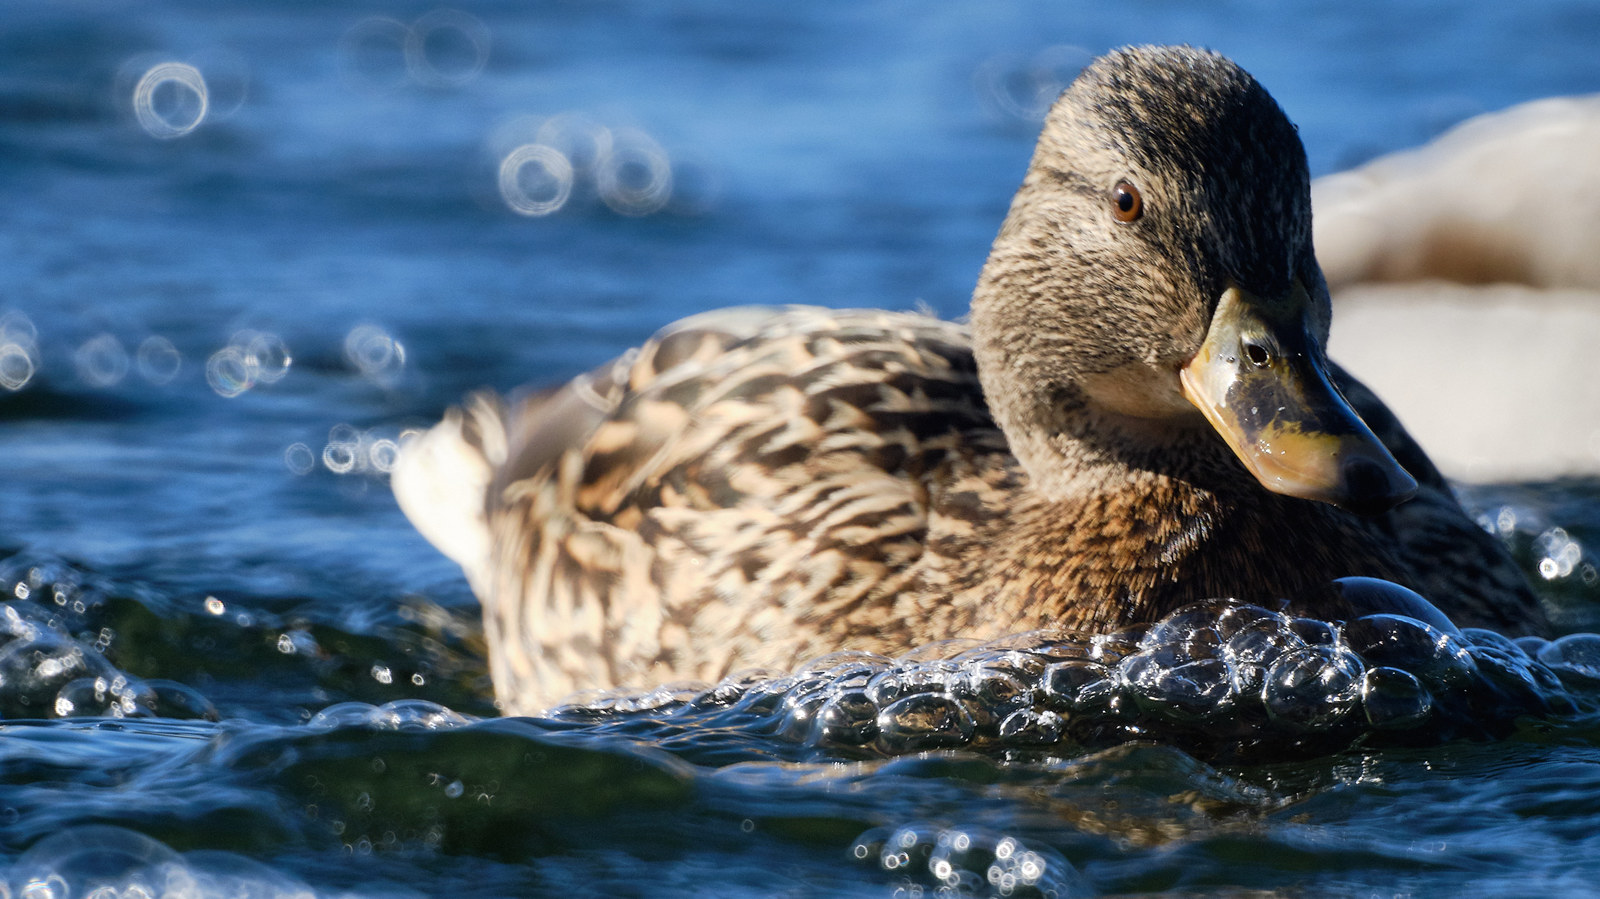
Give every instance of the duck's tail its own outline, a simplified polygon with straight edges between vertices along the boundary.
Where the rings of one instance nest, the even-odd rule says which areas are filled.
[[[564,455],[581,447],[588,435],[616,406],[634,353],[630,353],[558,388],[503,397],[488,390],[470,395],[462,405],[448,410],[441,422],[424,432],[414,432],[402,441],[401,453],[391,476],[391,485],[400,507],[420,533],[440,551],[461,566],[479,598],[487,598],[493,563],[491,519],[507,486],[524,479],[545,477]]]
[[[491,540],[488,521],[489,488],[507,460],[507,409],[502,397],[487,391],[469,396],[462,406],[451,408],[440,423],[424,432],[414,432],[403,440],[400,456],[392,472],[391,485],[399,505],[418,531],[445,555],[460,565],[476,591],[484,582],[489,564]]]

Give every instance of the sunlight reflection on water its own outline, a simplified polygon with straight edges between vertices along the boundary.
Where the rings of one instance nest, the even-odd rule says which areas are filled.
[[[190,64],[176,62],[166,62],[151,67],[140,79],[134,89],[133,106],[138,122],[151,136],[161,139],[170,139],[189,134],[203,122],[207,116],[209,100],[206,82],[200,71]]]
[[[394,18],[375,16],[362,19],[344,33],[339,43],[339,58],[346,85],[357,90],[384,92],[398,88],[408,80],[423,87],[452,89],[464,87],[479,77],[489,63],[492,40],[490,29],[478,18],[457,8],[437,8],[420,16],[409,25]]]
[[[546,118],[522,115],[505,120],[492,130],[485,142],[489,153],[499,160],[498,185],[501,200],[515,213],[534,217],[551,215],[569,204],[579,186],[585,187],[615,214],[639,218],[662,211],[673,198],[676,175],[673,159],[651,134],[637,127],[609,127],[582,113],[568,111]],[[704,191],[694,206],[703,206],[710,194]]]
[[[37,342],[37,330],[29,317],[20,311],[10,310],[0,315],[0,387],[12,392],[20,390],[31,381],[39,366],[39,356]]]
[[[207,382],[218,395],[228,398],[237,397],[261,383],[275,383],[286,375],[293,362],[292,356],[283,340],[275,334],[251,330],[242,330],[234,334],[228,345],[212,354],[207,360],[206,369]]]

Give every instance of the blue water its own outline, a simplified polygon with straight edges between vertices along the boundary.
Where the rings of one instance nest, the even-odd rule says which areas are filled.
[[[1316,3],[920,3],[506,2],[469,5],[61,1],[8,5],[0,29],[0,384],[0,494],[0,542],[12,605],[164,690],[159,710],[193,720],[84,718],[0,728],[0,896],[17,896],[33,877],[59,895],[85,895],[82,871],[123,871],[107,852],[188,876],[199,895],[242,889],[366,895],[930,895],[939,884],[884,865],[901,840],[921,860],[967,839],[994,857],[1008,838],[1043,860],[1055,892],[1209,895],[1278,887],[1318,895],[1590,895],[1600,870],[1600,753],[1592,720],[1529,721],[1501,739],[1342,752],[1227,768],[1159,743],[1030,756],[998,751],[850,761],[751,738],[729,757],[693,750],[719,738],[678,724],[606,731],[488,720],[463,726],[402,706],[390,731],[349,710],[305,724],[337,703],[430,700],[466,716],[492,718],[472,598],[458,571],[412,531],[388,495],[387,444],[473,389],[557,381],[611,357],[676,317],[720,305],[799,302],[960,312],[1033,145],[1038,105],[1094,53],[1127,42],[1193,42],[1226,51],[1255,73],[1298,124],[1317,175],[1422,142],[1468,116],[1546,95],[1600,91],[1600,7],[1588,2]],[[1477,487],[1467,497],[1478,511],[1519,513],[1511,538],[1534,576],[1558,526],[1581,546],[1600,546],[1600,488],[1577,483]],[[1577,622],[1594,622],[1600,600],[1580,563],[1539,586]],[[560,208],[560,174],[533,162],[502,185],[504,159],[536,138],[560,143],[574,162]],[[608,182],[593,165],[595,141],[609,138],[633,160]],[[186,72],[164,64],[189,65],[206,83],[204,115]],[[21,704],[6,719],[48,717],[54,708]]]

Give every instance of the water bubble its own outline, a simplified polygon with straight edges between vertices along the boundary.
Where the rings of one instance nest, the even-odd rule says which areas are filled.
[[[139,373],[147,382],[158,386],[167,384],[174,380],[182,367],[182,356],[170,340],[158,335],[145,338],[136,350],[135,361]]]
[[[1200,720],[1230,708],[1231,670],[1223,660],[1212,658],[1188,662],[1168,651],[1148,650],[1124,658],[1118,668],[1118,675],[1140,705],[1176,720]]]
[[[1027,708],[1022,708],[1012,713],[1001,722],[998,733],[1001,739],[1012,743],[1023,744],[1048,745],[1056,742],[1061,738],[1065,725],[1064,719],[1057,712]]]
[[[364,375],[381,379],[394,373],[405,365],[405,347],[382,327],[372,324],[362,324],[356,326],[347,334],[343,344],[345,357],[350,364]]]
[[[206,369],[207,382],[218,395],[228,398],[240,396],[255,385],[254,372],[246,354],[240,347],[230,345],[212,354],[207,360]]]
[[[31,347],[8,341],[0,342],[0,386],[10,391],[18,391],[30,382],[37,369],[37,364]]]
[[[355,445],[344,443],[330,443],[324,449],[322,457],[324,466],[330,471],[336,474],[347,474],[355,470],[360,459]]]
[[[309,474],[316,466],[316,456],[308,445],[302,442],[295,442],[285,449],[284,456],[285,465],[289,471],[296,475],[303,476]]]
[[[230,341],[231,345],[240,348],[246,363],[252,371],[255,380],[262,383],[275,383],[286,375],[293,361],[286,343],[276,334],[250,330],[237,332]]]
[[[403,43],[403,51],[407,70],[413,79],[426,86],[453,88],[461,87],[478,77],[487,64],[490,51],[491,33],[481,20],[463,11],[449,8],[439,8],[422,15],[406,31]]]
[[[1367,720],[1376,727],[1398,729],[1412,727],[1424,721],[1432,711],[1432,698],[1427,690],[1413,674],[1403,670],[1385,666],[1376,666],[1365,671],[1360,689],[1361,701]]]
[[[214,596],[207,596],[204,601],[204,608],[207,613],[217,616],[224,614],[226,610],[225,602]]]
[[[372,469],[387,474],[391,472],[399,457],[399,446],[395,440],[388,438],[382,438],[369,442],[366,454]]]
[[[115,386],[125,377],[130,367],[129,357],[121,342],[112,334],[102,333],[82,343],[74,353],[74,365],[79,379],[89,386],[102,389]]]
[[[37,330],[29,317],[19,311],[7,310],[0,318],[0,387],[15,392],[27,385],[37,371],[39,364],[37,341]]]
[[[1576,675],[1600,681],[1600,635],[1583,633],[1567,635],[1551,642],[1539,651],[1538,661],[1563,674]]]
[[[1376,614],[1362,617],[1348,623],[1344,630],[1344,642],[1370,664],[1396,667],[1412,672],[1432,688],[1453,688],[1472,680],[1477,674],[1476,665],[1460,640],[1424,622],[1401,615]]]
[[[374,680],[381,684],[388,685],[393,682],[393,676],[390,668],[380,664],[374,664],[371,668],[370,673]]]
[[[133,99],[134,112],[141,126],[152,136],[161,139],[171,139],[188,134],[200,125],[207,115],[209,102],[207,86],[199,70],[185,63],[164,62],[147,69],[135,87]]]
[[[861,690],[831,692],[817,715],[818,741],[824,745],[858,746],[866,744],[878,735],[878,706]]]
[[[671,198],[673,175],[670,160],[659,144],[646,133],[637,129],[625,129],[615,132],[615,143],[610,152],[599,159],[595,174],[596,184],[603,202],[616,213],[629,216],[644,216],[660,210]]]
[[[878,742],[885,751],[896,754],[960,745],[971,740],[976,724],[966,709],[952,697],[937,693],[918,693],[895,701],[880,711],[878,719]]]
[[[1262,698],[1272,719],[1307,728],[1324,727],[1339,720],[1354,707],[1363,686],[1364,666],[1360,658],[1344,650],[1320,646],[1293,650],[1280,657],[1267,672],[1262,690]]]
[[[574,182],[574,169],[567,157],[554,148],[540,144],[526,144],[516,148],[507,154],[500,165],[498,183],[502,199],[513,211],[525,216],[538,217],[551,214],[562,208],[570,198]]]

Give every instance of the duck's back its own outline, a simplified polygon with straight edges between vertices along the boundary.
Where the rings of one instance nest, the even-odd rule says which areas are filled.
[[[919,573],[927,547],[930,485],[943,491],[968,478],[976,489],[1017,478],[1014,461],[984,405],[964,328],[924,315],[861,310],[747,308],[706,313],[666,328],[636,352],[556,390],[504,403],[481,395],[408,448],[394,482],[402,505],[430,538],[462,565],[484,603],[487,640],[507,650],[491,654],[497,693],[530,711],[577,688],[721,677],[733,668],[785,666],[844,646],[891,649],[915,645],[917,624],[890,612]],[[443,496],[468,499],[440,518]]]

